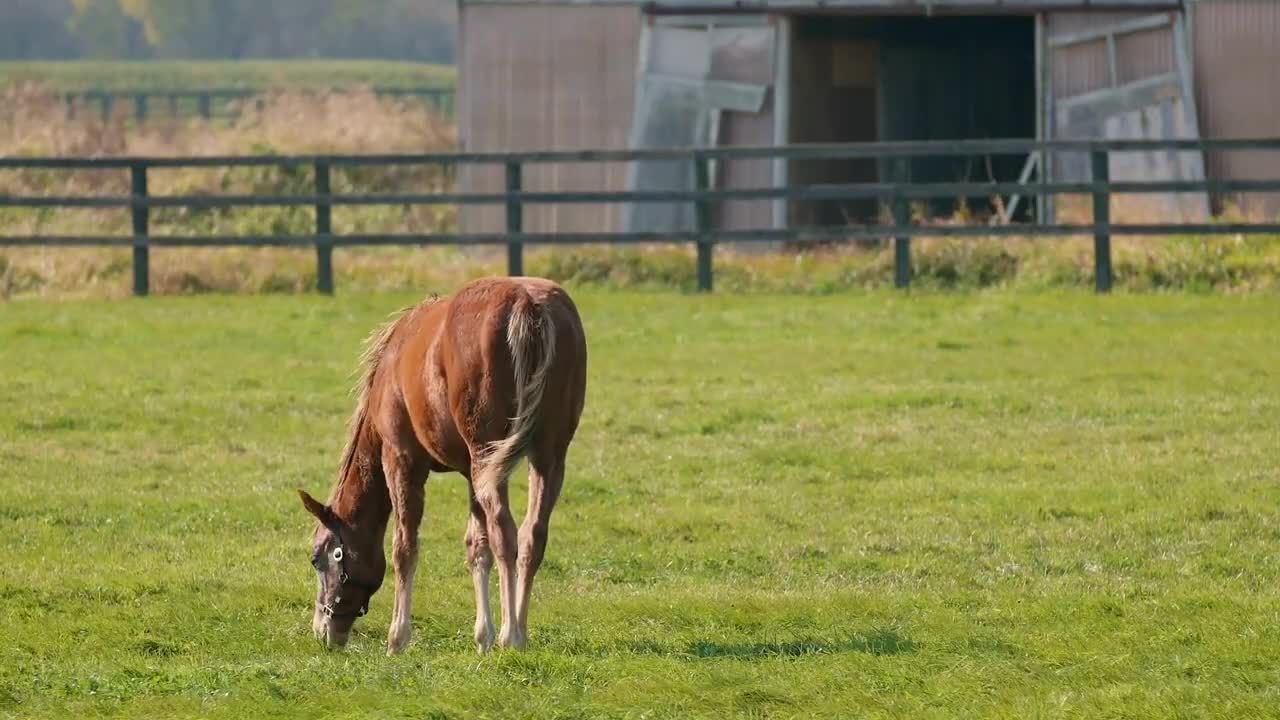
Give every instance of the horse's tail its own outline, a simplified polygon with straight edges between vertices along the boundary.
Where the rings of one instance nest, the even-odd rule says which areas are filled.
[[[522,290],[511,307],[506,334],[514,373],[516,409],[507,438],[490,444],[486,463],[498,483],[504,481],[527,452],[535,433],[544,393],[555,352],[556,327],[550,313],[533,301],[528,292]]]

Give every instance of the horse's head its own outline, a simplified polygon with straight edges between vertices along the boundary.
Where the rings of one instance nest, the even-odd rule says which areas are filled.
[[[319,502],[304,491],[298,490],[305,508],[319,521],[313,540],[311,563],[318,575],[318,587],[313,618],[313,633],[331,649],[345,647],[355,620],[367,612],[369,601],[380,587],[385,571],[385,560],[380,536],[370,539],[339,518],[330,507]]]

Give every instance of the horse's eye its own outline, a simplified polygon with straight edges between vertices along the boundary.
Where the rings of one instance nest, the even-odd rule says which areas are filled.
[[[322,561],[321,556],[317,555],[312,557],[311,562],[312,566],[318,571],[322,570]]]

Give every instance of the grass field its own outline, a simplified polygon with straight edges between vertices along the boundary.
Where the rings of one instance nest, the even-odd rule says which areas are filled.
[[[63,91],[94,89],[183,89],[293,87],[326,88],[336,85],[366,85],[420,87],[453,87],[456,71],[450,66],[422,63],[360,60],[272,60],[268,61],[88,61],[0,62],[0,85],[32,81]]]
[[[1277,449],[1280,445],[1280,300],[1273,296],[1159,296],[1011,293],[807,298],[575,292],[588,328],[591,366],[587,407],[532,606],[530,652],[476,656],[471,644],[472,594],[462,555],[466,492],[457,475],[430,481],[412,646],[400,657],[384,656],[390,591],[379,593],[346,653],[325,653],[309,633],[314,577],[307,563],[311,527],[293,488],[326,494],[334,477],[360,340],[408,295],[165,298],[0,304],[0,538],[0,717],[835,717],[1275,717],[1280,707],[1280,492]]]

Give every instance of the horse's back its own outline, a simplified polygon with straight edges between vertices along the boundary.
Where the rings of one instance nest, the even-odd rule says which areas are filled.
[[[557,349],[574,350],[564,361],[584,362],[585,335],[576,305],[563,287],[549,279],[537,277],[487,277],[471,281],[462,286],[448,301],[451,305],[445,330],[451,342],[460,348],[476,346],[497,354],[508,345],[508,323],[511,314],[522,299],[526,298],[541,312],[548,316],[557,329]]]
[[[448,382],[448,400],[457,428],[472,449],[505,439],[518,410],[517,347],[513,347],[514,317],[524,313],[530,325],[540,329],[549,322],[551,347],[539,350],[551,354],[536,423],[549,435],[567,443],[573,435],[584,402],[586,350],[585,336],[578,310],[565,289],[553,281],[535,277],[490,277],[467,282],[447,300],[449,305],[440,330],[438,358]]]

